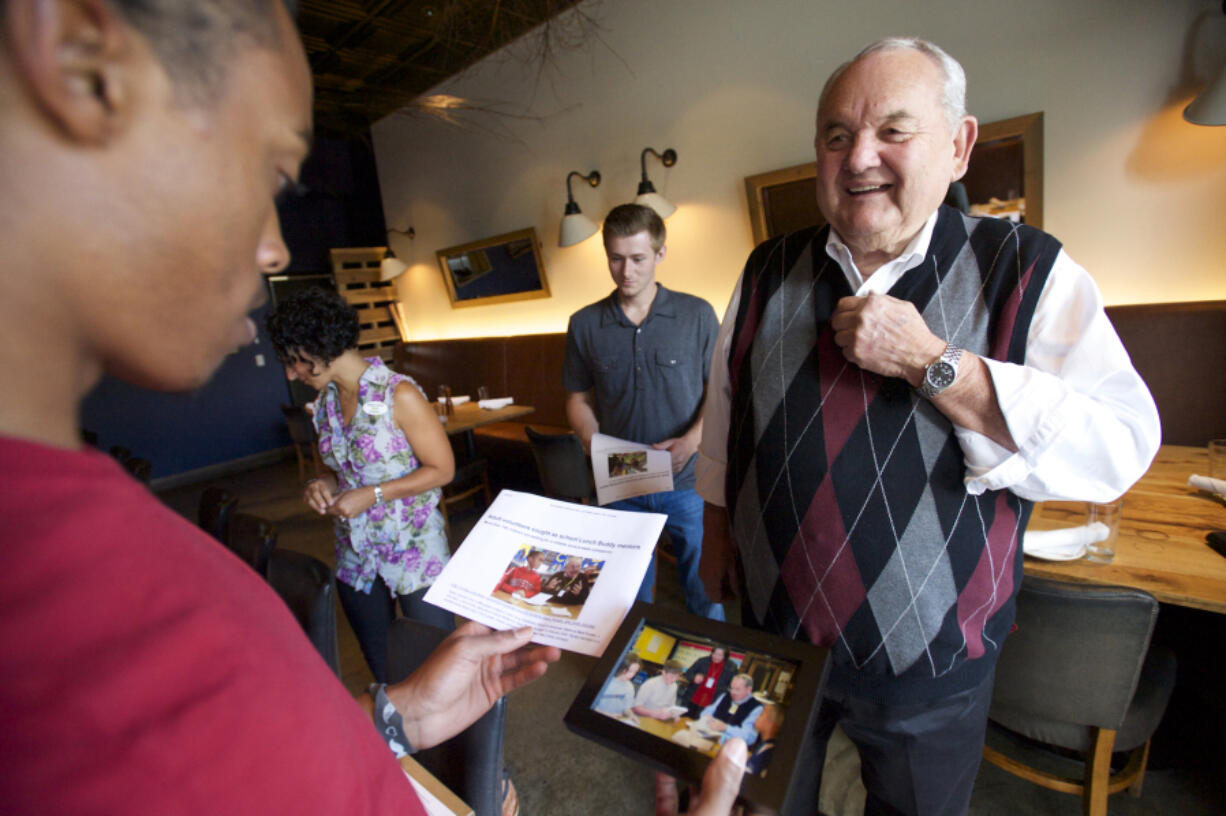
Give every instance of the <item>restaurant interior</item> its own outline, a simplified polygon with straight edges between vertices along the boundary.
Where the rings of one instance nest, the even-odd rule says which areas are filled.
[[[1148,751],[1142,784],[1114,784],[1108,807],[1118,814],[1226,813],[1221,734],[1226,725],[1221,644],[1226,642],[1226,559],[1206,546],[1205,532],[1226,529],[1226,500],[1186,484],[1188,475],[1208,473],[1210,440],[1226,438],[1226,234],[1221,224],[1226,184],[1226,126],[1197,124],[1183,112],[1214,88],[1226,99],[1226,6],[1216,0],[983,2],[876,0],[854,4],[775,0],[753,4],[633,0],[420,0],[379,4],[301,1],[299,19],[315,77],[318,138],[302,174],[304,193],[279,209],[292,264],[268,281],[269,304],[304,286],[334,287],[360,310],[362,350],[416,379],[444,415],[459,467],[445,494],[451,547],[455,549],[498,491],[507,488],[584,501],[591,481],[575,466],[560,376],[568,316],[611,290],[597,225],[611,207],[634,199],[667,213],[668,252],[657,273],[663,285],[705,298],[722,317],[745,258],[758,240],[813,222],[812,114],[822,78],[866,42],[895,33],[931,38],[960,60],[968,75],[968,108],[984,126],[966,185],[970,211],[1037,225],[1057,236],[1100,286],[1108,314],[1160,409],[1163,448],[1151,469],[1126,496],[1114,562],[1024,559],[1028,580],[1140,589],[1155,602],[1129,669],[1123,708],[1138,707],[1160,654],[1171,659],[1139,737],[1123,728],[1117,741]],[[106,377],[84,402],[81,421],[93,443],[123,459],[168,505],[224,540],[238,528],[250,533],[240,554],[265,574],[290,567],[275,552],[308,555],[325,590],[335,563],[331,525],[302,504],[302,485],[318,461],[302,409],[314,393],[287,379],[262,329],[256,343],[233,352],[209,384],[190,394],[154,394]],[[568,653],[542,680],[511,695],[497,730],[524,814],[648,813],[652,806],[651,774],[643,765],[567,732],[561,720],[594,660]],[[1072,814],[1083,797],[1034,784],[1035,774],[1005,763],[983,762],[970,813]],[[371,675],[333,595],[308,594],[288,601],[348,689],[364,691]],[[821,809],[829,816],[864,812],[855,749],[837,733],[827,756]],[[988,751],[1081,779],[1084,754],[993,729]],[[1085,523],[1085,503],[1047,502],[1037,509],[1030,529],[1049,530]],[[659,605],[684,610],[666,540],[657,555]],[[477,406],[478,394],[510,401],[490,411]],[[1091,663],[1074,639],[1065,662]],[[1125,771],[1131,757],[1120,752],[1112,768]]]

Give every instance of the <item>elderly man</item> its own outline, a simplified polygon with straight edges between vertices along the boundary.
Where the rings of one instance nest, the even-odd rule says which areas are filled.
[[[753,680],[750,675],[742,673],[735,676],[732,680],[727,691],[702,710],[701,717],[704,724],[712,730],[720,732],[720,743],[734,737],[742,738],[751,747],[759,735],[754,725],[763,709],[763,704],[752,696],[753,690]]]
[[[702,573],[710,593],[743,585],[747,620],[830,647],[832,656],[815,738],[821,747],[837,722],[859,748],[868,792],[867,813],[964,813],[978,766],[995,663],[1014,616],[1014,598],[1022,573],[1021,538],[1033,501],[1054,498],[1104,500],[1120,495],[1144,472],[1160,444],[1156,409],[1106,316],[1095,284],[1049,234],[1005,221],[971,218],[941,204],[950,184],[964,174],[977,133],[977,121],[965,113],[965,75],[955,60],[929,42],[895,39],[874,43],[833,73],[819,97],[816,142],[818,206],[830,225],[772,238],[751,254],[720,331],[709,387],[697,483],[707,505]]]
[[[577,556],[571,556],[566,559],[562,570],[553,573],[545,578],[541,585],[541,592],[552,597],[553,602],[568,605],[581,605],[586,602],[595,580],[595,576],[582,570],[582,559]]]

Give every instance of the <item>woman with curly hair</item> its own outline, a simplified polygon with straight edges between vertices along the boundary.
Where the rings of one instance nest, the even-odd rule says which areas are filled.
[[[359,321],[355,309],[335,292],[313,287],[290,295],[269,313],[266,327],[289,380],[298,380],[320,392],[313,409],[321,457],[329,471],[307,482],[303,498],[317,513],[335,516],[337,593],[376,682],[387,682],[387,637],[397,597],[406,616],[448,629],[455,627],[453,615],[421,599],[450,556],[445,527],[440,510],[441,488],[453,478],[454,460],[449,440],[420,387],[409,377],[393,372],[377,357],[363,358],[358,350]]]

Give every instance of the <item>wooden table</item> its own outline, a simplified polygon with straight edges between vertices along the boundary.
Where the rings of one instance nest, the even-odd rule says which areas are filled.
[[[1162,602],[1226,614],[1226,559],[1210,548],[1204,538],[1208,531],[1226,529],[1226,502],[1186,485],[1189,474],[1207,474],[1207,451],[1204,447],[1163,446],[1149,470],[1125,496],[1120,531],[1112,564],[1099,564],[1083,559],[1061,563],[1025,557],[1024,574],[1077,582],[1135,587],[1149,592]],[[1082,525],[1088,521],[1084,502],[1045,502],[1036,504],[1028,529],[1043,530]]]
[[[514,404],[495,410],[481,409],[478,404],[470,401],[454,406],[454,415],[448,416],[444,428],[449,436],[464,434],[469,460],[476,458],[475,443],[472,433],[473,429],[485,425],[509,420],[525,416],[534,412],[534,408],[530,406]]]
[[[674,736],[690,729],[691,718],[683,716],[671,721],[663,721],[648,717],[636,715],[636,725],[641,730],[666,740],[673,741]],[[712,757],[718,752],[719,739],[698,738],[697,744],[686,746]]]
[[[519,608],[552,617],[567,617],[571,619],[577,619],[581,606],[571,606],[550,602],[543,604],[532,604],[520,598],[517,598],[503,590],[497,590],[492,594],[495,599],[509,603]]]

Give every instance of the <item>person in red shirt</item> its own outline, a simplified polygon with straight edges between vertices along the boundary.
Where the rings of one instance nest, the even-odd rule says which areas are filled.
[[[687,715],[695,719],[704,707],[709,705],[721,694],[727,691],[738,667],[727,660],[727,648],[715,645],[709,655],[695,660],[687,670],[684,676],[688,684],[684,699],[687,707]]]
[[[223,357],[256,338],[250,312],[265,300],[264,277],[288,266],[275,201],[294,186],[311,143],[312,93],[309,65],[286,4],[273,0],[2,0],[0,17],[0,168],[5,187],[0,207],[0,323],[6,330],[0,362],[9,386],[0,405],[0,471],[10,477],[0,496],[0,546],[11,565],[0,573],[0,747],[0,804],[5,814],[113,813],[260,816],[270,813],[419,814],[423,811],[392,752],[436,746],[474,722],[501,696],[543,674],[558,649],[529,646],[530,628],[494,632],[474,623],[458,628],[411,677],[353,700],[269,586],[221,545],[165,506],[107,456],[80,445],[79,403],[106,372],[138,386],[167,391],[191,390],[207,381]],[[739,787],[744,746],[713,761],[700,811],[727,814]],[[371,717],[395,728],[394,738],[383,739]]]
[[[541,577],[538,571],[540,566],[544,559],[544,553],[535,549],[530,551],[526,557],[527,566],[513,566],[504,574],[495,591],[504,591],[511,594],[519,592],[529,599],[541,591]]]

